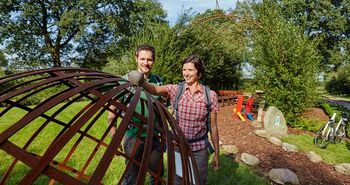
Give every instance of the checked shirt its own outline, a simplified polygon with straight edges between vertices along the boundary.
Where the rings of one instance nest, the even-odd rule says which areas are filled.
[[[197,138],[203,136],[206,132],[206,116],[207,112],[204,91],[204,85],[200,84],[201,88],[192,94],[189,89],[187,84],[185,82],[184,87],[185,90],[178,102],[178,107],[179,115],[178,122],[181,129],[187,139],[192,139]],[[175,100],[175,97],[178,89],[178,85],[166,85],[168,93],[172,106]],[[211,107],[212,113],[218,113],[218,103],[216,93],[213,91],[210,92]],[[206,148],[205,141],[204,140],[196,142],[190,144],[192,151],[197,151]]]

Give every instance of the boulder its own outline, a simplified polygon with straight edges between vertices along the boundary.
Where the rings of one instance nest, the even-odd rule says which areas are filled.
[[[277,108],[273,106],[270,106],[267,110],[265,115],[264,118],[264,129],[272,136],[280,138],[287,136],[288,132],[288,128],[286,124],[286,122],[284,116],[281,111]]]
[[[244,153],[241,154],[241,159],[244,163],[252,166],[256,165],[260,163],[260,160],[256,157],[250,154]]]
[[[281,146],[282,145],[282,141],[278,138],[274,137],[271,137],[267,140],[270,140],[268,141],[278,146]]]
[[[323,161],[322,160],[321,156],[320,156],[313,151],[309,151],[307,154],[307,157],[311,162],[316,163]]]
[[[338,164],[334,166],[335,170],[340,173],[343,174],[350,176],[350,163],[341,163],[343,164]]]
[[[266,138],[266,139],[270,138],[270,134],[265,130],[257,130],[253,132],[256,134],[254,135],[256,135],[260,137]]]
[[[294,145],[287,143],[283,142],[282,145],[282,147],[285,151],[290,152],[298,152],[298,147]]]
[[[232,153],[235,154],[239,152],[239,150],[237,146],[233,145],[223,145],[221,146],[224,151],[228,153]]]
[[[299,180],[296,174],[290,170],[288,169],[282,168],[278,168],[276,169],[271,169],[269,172],[269,178],[273,181],[279,184],[284,184],[288,183],[295,184],[300,184]]]

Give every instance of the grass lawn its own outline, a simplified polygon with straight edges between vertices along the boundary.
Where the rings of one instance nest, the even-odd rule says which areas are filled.
[[[249,167],[235,162],[224,154],[220,155],[221,163],[221,167],[219,171],[213,172],[210,168],[208,178],[208,184],[218,184],[222,185],[239,184],[260,185],[269,184],[269,182],[263,178],[253,174]],[[64,127],[52,122],[48,122],[46,126],[25,150],[42,156],[46,150],[54,140],[55,138]],[[96,147],[96,142],[84,137],[71,157],[66,163],[75,169],[80,170],[82,169],[89,156]],[[32,121],[18,132],[9,138],[10,141],[20,147],[23,148],[28,140],[39,127],[46,122],[46,119],[39,117]],[[123,157],[118,156],[114,158],[112,163],[103,179],[103,184],[117,184],[125,167]],[[23,117],[27,112],[17,108],[11,110],[0,117],[0,133],[1,133]],[[58,114],[55,118],[63,122],[68,123],[70,119],[74,117],[87,103],[85,102],[78,102]],[[16,184],[29,172],[30,168],[21,162],[18,162],[5,184]],[[107,113],[105,112],[90,129],[87,133],[97,138],[101,138],[107,127]],[[11,155],[9,155],[0,149],[0,180],[14,159]],[[53,160],[61,162],[64,161],[65,157],[70,150],[79,138],[80,134],[76,134],[60,152],[56,156]],[[96,167],[101,157],[105,151],[105,147],[100,147],[89,166],[85,169],[85,174],[91,175]],[[50,179],[42,174],[35,182],[35,184],[48,184]],[[61,107],[61,103],[47,112],[50,115]],[[108,144],[111,138],[107,136],[105,142]],[[1,113],[5,108],[0,108]],[[85,125],[82,129],[86,129]]]
[[[291,134],[286,137],[282,139],[283,141],[297,146],[300,151],[306,153],[310,151],[314,151],[316,153],[321,156],[325,163],[332,164],[346,163],[350,163],[350,157],[349,153],[350,153],[349,147],[350,143],[343,140],[342,143],[334,144],[329,144],[326,149],[317,148],[313,142],[313,137],[309,135],[305,134],[296,135]],[[330,118],[335,111],[337,114],[336,122],[338,122],[341,117],[341,112],[347,112],[350,119],[350,112],[342,107],[335,106],[327,104],[323,106],[323,108]],[[324,93],[323,96],[330,99],[337,100],[343,100],[350,101],[350,97],[337,97]],[[314,131],[316,131],[326,122],[315,125]],[[350,128],[347,130],[350,131]],[[306,125],[309,126],[311,125]]]
[[[307,153],[309,151],[313,151],[319,155],[321,156],[324,161],[325,162],[329,164],[350,163],[350,154],[349,156],[350,150],[349,151],[344,140],[342,143],[334,144],[329,144],[326,149],[317,148],[313,143],[313,137],[309,135],[305,134],[297,135],[291,134],[286,137],[282,139],[283,141],[297,146],[299,150],[299,151]]]
[[[42,156],[58,134],[65,127],[51,122],[46,126],[26,149],[27,151]],[[82,169],[89,156],[95,148],[97,142],[84,138],[82,140],[73,154],[67,162],[67,164],[75,169]],[[8,139],[13,143],[22,148],[25,146],[26,142],[41,125],[45,123],[45,119],[39,116],[11,137]],[[19,109],[12,109],[0,118],[0,133],[17,121],[28,112]],[[124,160],[120,157],[114,159],[103,180],[104,184],[113,184],[112,180],[121,175],[120,169],[124,169]],[[80,102],[74,105],[69,107],[56,116],[56,119],[66,123],[77,114],[80,109],[88,103]],[[6,184],[17,184],[20,179],[31,169],[20,161],[15,167]],[[89,130],[89,134],[97,138],[101,138],[104,130],[108,127],[106,123],[107,117],[105,113],[94,126]],[[14,158],[0,149],[0,178],[6,172],[7,168],[12,162]],[[65,157],[76,142],[80,135],[76,134],[60,152],[55,156],[54,160],[60,162],[64,161]],[[91,175],[96,167],[101,157],[105,151],[106,147],[100,147],[97,151],[90,165],[86,168],[85,173]],[[50,179],[43,175],[35,181],[35,184],[47,184]],[[52,114],[54,111],[59,109],[63,105],[58,105],[47,112],[48,115]],[[105,142],[109,143],[111,138],[107,136]]]
[[[251,171],[249,166],[235,162],[228,156],[224,154],[220,154],[220,169],[216,172],[214,172],[210,167],[209,169],[208,176],[208,180],[207,184],[210,185],[262,185],[266,185],[271,184],[267,180],[261,177],[257,176]]]

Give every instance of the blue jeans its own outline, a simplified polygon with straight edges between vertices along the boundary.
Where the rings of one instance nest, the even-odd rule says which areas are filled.
[[[161,147],[162,147],[160,142],[155,136],[153,139],[149,165],[150,170],[151,170],[156,173],[158,170],[159,166],[159,162],[162,161],[162,152]],[[139,172],[139,167],[133,163],[127,172],[122,184],[125,185],[134,185],[136,184],[137,176]],[[124,151],[126,155],[131,156],[132,151],[134,147],[137,138],[133,137],[125,136],[124,139]],[[144,148],[144,141],[140,138],[139,143],[134,159],[140,162],[141,162]],[[159,180],[157,184],[155,179],[152,175],[150,178],[150,185],[156,185],[161,184]],[[161,168],[161,178],[164,174],[164,170],[162,165]],[[124,163],[127,164],[129,160],[127,158]]]

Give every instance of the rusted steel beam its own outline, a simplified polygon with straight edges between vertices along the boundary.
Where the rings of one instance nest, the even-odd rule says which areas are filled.
[[[151,175],[162,184],[174,184],[175,160],[174,150],[180,152],[182,159],[183,184],[194,184],[193,179],[199,184],[198,168],[195,164],[193,156],[189,146],[176,121],[163,105],[139,87],[134,86],[125,79],[109,74],[88,69],[74,68],[49,68],[10,75],[0,78],[0,86],[5,87],[0,90],[0,103],[6,106],[0,113],[0,122],[6,125],[6,129],[0,130],[0,150],[4,151],[1,155],[13,156],[13,160],[3,165],[7,165],[7,170],[0,173],[0,184],[6,184],[18,165],[26,165],[30,170],[23,173],[16,183],[21,184],[33,184],[42,174],[48,177],[48,184],[53,184],[57,181],[63,184],[102,184],[105,176],[112,164],[114,158],[120,157],[128,160],[127,165],[118,167],[125,171],[132,165],[136,165],[141,169],[137,179],[137,184],[144,184],[147,175]],[[120,147],[128,126],[136,126],[139,130],[137,142],[141,142],[141,133],[146,131],[147,137],[143,139],[144,147],[141,160],[134,159],[137,146],[129,157]],[[166,179],[161,176],[163,161],[159,160],[157,170],[153,171],[149,167],[153,138],[158,138],[162,146],[166,145],[167,165],[165,166],[167,173]],[[107,140],[109,132],[113,125],[107,125],[107,119],[101,123],[102,116],[110,111],[116,114],[115,123],[118,118],[122,120],[111,140]],[[40,148],[40,153],[32,149],[37,141],[48,140],[43,133],[52,125],[58,125],[59,129],[49,131],[55,134],[49,141],[47,148]],[[88,152],[81,155],[81,165],[75,166],[69,162],[86,139],[91,143]],[[85,99],[87,103],[70,118],[65,121],[60,120],[61,115],[81,99]],[[39,118],[44,119],[30,132],[24,141],[15,141],[11,138],[28,127],[32,127],[34,122]],[[26,112],[22,117],[11,123],[5,118],[18,108]],[[36,105],[28,105],[29,100],[36,96],[44,99]],[[99,124],[106,124],[98,134],[88,133]],[[112,180],[120,185],[123,180],[125,172],[120,177]],[[141,113],[135,112],[136,104],[141,104]],[[189,165],[191,160],[193,165],[194,179]],[[86,171],[93,165],[98,166],[91,172]],[[132,118],[140,119],[140,123],[135,123]],[[98,151],[104,151],[102,156],[96,155]],[[141,98],[141,93],[145,93],[146,99]],[[111,105],[115,106],[116,110],[109,109]],[[64,156],[56,159],[58,154]],[[18,145],[22,142],[23,146]]]

